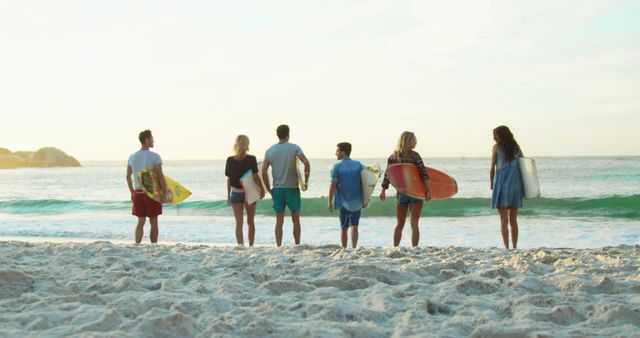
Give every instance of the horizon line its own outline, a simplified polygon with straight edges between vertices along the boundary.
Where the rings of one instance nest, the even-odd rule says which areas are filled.
[[[611,155],[540,155],[524,156],[528,158],[610,158],[614,157],[631,158],[640,157],[640,154],[636,155],[617,155],[613,154]],[[489,156],[433,156],[435,157],[427,156],[422,156],[423,158],[432,159],[485,159],[492,158]],[[220,161],[226,160],[228,158],[212,158],[204,159],[206,158],[194,159],[163,159],[163,161],[186,162],[190,161],[193,162]],[[123,161],[123,159],[91,159],[87,160],[77,159],[81,162],[116,162]],[[337,160],[333,157],[309,157],[310,160]],[[366,159],[386,159],[386,157],[355,157],[353,158]],[[122,158],[126,161],[126,157]]]

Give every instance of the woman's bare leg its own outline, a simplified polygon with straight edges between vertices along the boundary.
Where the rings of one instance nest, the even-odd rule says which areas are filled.
[[[509,221],[511,230],[511,234],[512,244],[514,249],[517,249],[518,239],[518,234],[519,230],[518,225],[518,218],[517,220],[518,212],[518,208],[510,208],[509,211]]]
[[[424,202],[421,202],[409,205],[409,209],[411,214],[411,220],[410,218],[411,223],[412,235],[412,246],[416,248],[419,244],[420,237],[419,222]]]
[[[248,233],[249,246],[252,247],[254,246],[255,234],[255,217],[257,205],[255,202],[254,204],[246,206],[247,213]]]
[[[508,216],[508,209],[506,208],[498,208],[498,210],[500,217],[501,232],[504,246],[507,249],[509,249],[509,234],[508,225],[509,221]]]
[[[236,225],[235,233],[238,246],[239,245],[244,245],[243,236],[243,228],[242,230],[244,214],[243,216],[243,212],[244,208],[244,204],[240,203],[234,203],[232,206],[233,208]]]
[[[405,224],[408,211],[408,205],[404,204],[396,204],[397,224],[394,231],[394,245],[395,247],[399,246],[402,238],[402,234],[403,230]]]

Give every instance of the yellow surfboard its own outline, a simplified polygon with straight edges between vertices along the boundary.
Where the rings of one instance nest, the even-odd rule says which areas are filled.
[[[186,188],[166,175],[164,176],[169,194],[167,196],[163,196],[161,187],[158,180],[156,172],[152,169],[149,169],[138,172],[138,178],[141,183],[146,194],[152,199],[160,203],[171,204],[180,203],[193,194]]]

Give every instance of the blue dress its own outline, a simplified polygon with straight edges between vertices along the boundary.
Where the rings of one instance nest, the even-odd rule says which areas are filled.
[[[518,160],[520,156],[517,153],[511,162],[507,161],[504,152],[500,149],[497,154],[496,169],[492,199],[492,208],[519,208],[523,207],[524,191]]]

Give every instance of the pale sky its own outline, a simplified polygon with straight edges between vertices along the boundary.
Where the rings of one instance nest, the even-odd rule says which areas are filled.
[[[299,144],[310,158],[330,158],[338,141],[352,141],[355,157],[385,157],[392,151],[397,137],[403,130],[415,131],[419,139],[418,151],[425,157],[489,156],[492,129],[502,123],[510,126],[528,156],[640,155],[640,1],[565,0],[561,1],[399,1],[1,1],[0,11],[0,146],[16,150],[31,150],[52,144],[83,160],[124,160],[139,147],[137,132],[150,128],[156,137],[156,150],[166,159],[216,159],[228,157],[235,135],[245,133],[252,139],[252,152],[261,157],[267,147],[276,141],[276,125],[286,123],[292,127],[292,142]]]

